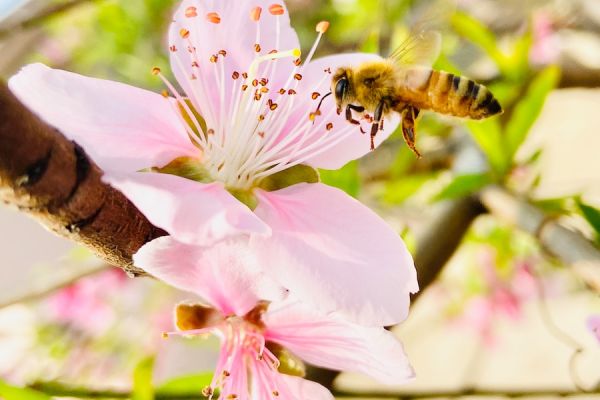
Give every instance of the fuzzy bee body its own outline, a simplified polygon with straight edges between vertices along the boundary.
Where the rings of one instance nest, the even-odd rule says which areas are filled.
[[[393,58],[367,62],[353,68],[339,68],[333,76],[331,87],[335,97],[338,110],[346,109],[346,117],[350,123],[359,124],[352,116],[352,111],[373,113],[374,121],[371,132],[371,149],[375,148],[373,138],[382,127],[383,119],[391,113],[396,112],[401,114],[403,135],[408,146],[419,156],[419,152],[415,149],[415,122],[421,110],[426,110],[453,116],[474,119],[482,119],[501,113],[502,109],[499,103],[488,89],[484,86],[464,77],[422,66],[411,66],[403,65]]]

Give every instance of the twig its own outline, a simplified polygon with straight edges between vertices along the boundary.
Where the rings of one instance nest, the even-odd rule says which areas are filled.
[[[91,1],[92,0],[72,0],[59,4],[54,4],[42,10],[37,14],[25,20],[10,25],[9,27],[0,29],[0,39],[2,39],[17,32],[29,29],[39,24],[48,19],[59,15],[70,10],[75,7]]]
[[[47,125],[22,105],[10,92],[5,84],[0,83],[0,200],[16,207],[32,216],[51,230],[87,247],[109,263],[118,266],[133,274],[142,274],[143,270],[133,267],[132,256],[143,244],[166,233],[149,222],[145,217],[123,194],[101,181],[102,172],[76,143],[70,141],[55,129]]]
[[[41,285],[29,285],[25,288],[19,286],[12,289],[7,288],[0,292],[0,309],[15,304],[38,300],[87,276],[93,275],[112,266],[94,259],[91,263],[79,262],[68,260],[64,260],[64,264],[51,269],[53,273],[46,278]],[[56,273],[57,268],[61,273]]]
[[[585,283],[596,290],[600,290],[600,250],[580,234],[568,229],[555,220],[549,217],[536,207],[525,200],[516,197],[503,188],[496,186],[491,186],[484,189],[480,195],[482,204],[495,216],[519,228],[535,237],[547,252],[559,259],[563,263],[572,266],[574,271],[583,279]]]
[[[435,280],[446,263],[454,253],[460,244],[465,234],[474,220],[485,211],[480,202],[472,196],[449,201],[431,218],[431,222],[417,239],[417,251],[414,259],[420,288],[419,294]]]
[[[571,390],[545,388],[537,389],[506,390],[500,389],[472,388],[461,388],[456,390],[401,392],[356,392],[338,391],[334,393],[337,398],[349,398],[364,397],[384,399],[399,399],[438,398],[456,398],[466,396],[499,397],[506,397],[510,398],[542,396],[549,397],[563,397],[585,395],[592,393],[600,394],[600,388],[595,391],[585,393]],[[72,386],[54,382],[38,382],[29,387],[52,396],[101,399],[120,399],[131,398],[131,392],[123,391],[107,389],[90,389]],[[154,395],[155,400],[198,400],[204,398],[200,393],[192,392],[186,393],[182,392],[172,393],[157,391]]]

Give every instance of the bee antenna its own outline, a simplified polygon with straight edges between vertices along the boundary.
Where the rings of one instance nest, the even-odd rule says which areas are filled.
[[[319,102],[317,107],[314,113],[315,116],[320,115],[320,109],[324,99],[333,93],[331,91],[323,95],[323,96]],[[313,123],[314,125],[314,121],[313,119]]]

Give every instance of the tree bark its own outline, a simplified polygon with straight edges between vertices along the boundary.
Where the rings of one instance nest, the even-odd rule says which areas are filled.
[[[49,229],[89,248],[109,263],[121,267],[130,274],[143,274],[142,270],[133,266],[132,255],[145,243],[167,233],[151,224],[123,194],[101,181],[102,172],[79,145],[67,139],[59,132],[42,121],[17,100],[4,83],[0,83],[0,199],[5,203],[14,206],[33,217]]]

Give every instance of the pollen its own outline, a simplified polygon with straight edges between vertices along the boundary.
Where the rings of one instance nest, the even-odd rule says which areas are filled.
[[[248,86],[247,84],[243,84],[241,87],[242,91],[243,91],[247,90]]]
[[[333,129],[333,122],[332,124],[331,122],[326,125],[326,130],[329,131]]]
[[[203,396],[208,397],[212,396],[214,391],[212,387],[208,386],[204,388],[203,388],[201,392]]]
[[[214,129],[211,128],[207,130],[207,134],[210,135],[214,135],[215,132]]]
[[[320,96],[320,93],[316,92],[313,92],[311,96],[312,99],[315,100]]]
[[[256,43],[254,47],[256,53],[259,53],[261,50],[261,48],[260,44]]]
[[[257,87],[259,82],[258,79],[254,79],[252,82],[252,85],[255,87]]]
[[[232,74],[232,79],[236,80],[238,79],[240,75],[239,72],[235,71]]]
[[[169,96],[169,94],[167,90],[165,89],[164,88],[161,92],[161,94],[164,98],[168,98]]]
[[[297,92],[293,89],[289,89],[288,91],[288,95],[295,95]]]
[[[261,114],[262,115],[259,115],[258,119],[259,121],[263,121],[265,118],[265,116]]]
[[[160,74],[161,73],[161,69],[158,67],[153,67],[151,71],[154,76],[155,74],[155,76]]]
[[[215,24],[219,24],[221,20],[221,19],[218,13],[214,12],[211,12],[206,15],[207,22],[208,21]]]
[[[251,20],[258,22],[260,19],[262,11],[262,8],[257,6],[258,7],[255,7],[251,10],[250,15]]]
[[[279,392],[276,390],[275,389],[272,393],[274,397],[278,397],[279,396]]]
[[[259,137],[264,138],[265,134],[265,132],[263,131],[259,131],[258,134]]]
[[[219,50],[218,54],[223,56],[224,58],[225,56],[226,58],[227,54],[226,50]]]
[[[328,29],[330,25],[331,24],[327,21],[320,21],[316,26],[316,31],[319,33],[324,34]]]
[[[280,4],[271,4],[273,5],[269,6],[269,12],[273,15],[280,15],[284,14],[284,10],[285,11],[282,5]]]
[[[190,31],[184,28],[182,28],[179,32],[180,36],[185,39],[189,37],[190,33]]]
[[[268,79],[266,78],[261,78],[260,82],[259,82],[261,86],[266,86],[268,83]]]
[[[293,62],[294,65],[299,66],[301,64],[301,60],[300,58],[296,58]]]
[[[242,72],[242,77],[245,79],[249,78],[248,77],[248,75],[245,71],[243,74]]]
[[[175,52],[177,51],[177,47],[175,45],[171,45],[169,48],[169,49],[171,52]]]
[[[260,89],[262,93],[268,93],[269,91],[270,90],[266,87],[263,87]]]
[[[280,94],[282,95],[286,93],[286,90],[283,88],[282,87],[279,91],[279,95]]]
[[[198,16],[197,15],[197,8],[192,6],[188,7],[187,7],[185,11],[185,16],[189,18]]]
[[[294,76],[294,80],[295,79],[299,81],[302,79],[302,75],[298,73],[297,72]]]
[[[214,54],[209,58],[211,59],[209,59],[211,63],[216,63],[218,59],[218,55]]]
[[[199,68],[199,66],[198,62],[194,61],[191,63],[191,66],[195,68]]]

